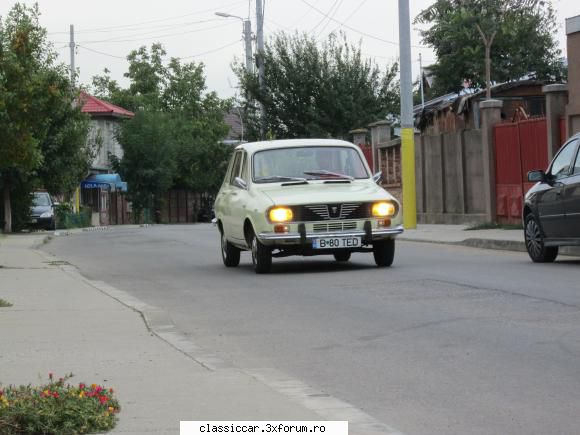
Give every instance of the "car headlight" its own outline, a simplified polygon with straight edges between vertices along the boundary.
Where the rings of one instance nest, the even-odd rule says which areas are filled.
[[[394,204],[390,202],[377,202],[372,205],[372,215],[375,217],[389,217],[394,216],[396,212],[396,208]]]
[[[53,213],[50,211],[49,211],[42,213],[40,216],[40,218],[49,218],[53,216]]]
[[[293,213],[291,209],[287,207],[275,207],[270,209],[268,214],[270,222],[286,222],[291,221],[293,217]]]

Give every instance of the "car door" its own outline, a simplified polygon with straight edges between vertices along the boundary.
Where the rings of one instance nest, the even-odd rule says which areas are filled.
[[[246,210],[248,203],[248,190],[247,186],[249,186],[248,167],[248,155],[245,151],[241,151],[240,162],[240,169],[237,175],[231,178],[230,206],[232,217],[231,225],[232,231],[232,236],[237,242],[242,243],[244,242],[244,232],[243,228],[246,215]],[[244,182],[246,187],[241,186],[233,181],[237,177],[241,178]]]
[[[547,175],[545,190],[538,193],[538,210],[539,216],[544,233],[547,238],[561,238],[566,236],[564,201],[563,195],[566,184],[566,180],[570,175],[570,169],[577,150],[578,140],[574,139],[565,144],[553,160]]]
[[[580,238],[580,146],[573,164],[571,168],[571,176],[564,180],[565,185],[563,196],[564,200],[565,220],[565,237]]]
[[[235,214],[232,203],[232,199],[235,199],[237,195],[237,191],[233,184],[234,180],[240,174],[242,152],[239,150],[233,154],[230,169],[227,174],[227,177],[221,189],[217,199],[219,203],[219,208],[220,216],[224,232],[227,238],[231,241],[235,241]]]

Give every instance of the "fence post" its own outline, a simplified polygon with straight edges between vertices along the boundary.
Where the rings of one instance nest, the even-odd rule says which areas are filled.
[[[557,151],[560,147],[564,138],[560,138],[560,119],[565,116],[566,110],[566,106],[568,102],[568,89],[567,85],[561,84],[553,84],[549,85],[543,86],[542,90],[546,97],[546,111],[547,133],[547,140],[548,154],[547,152],[548,161],[551,161]]]
[[[481,118],[482,148],[483,178],[483,182],[486,222],[495,222],[497,218],[496,213],[496,190],[495,167],[494,132],[494,125],[501,123],[501,109],[504,102],[491,99],[480,102]]]

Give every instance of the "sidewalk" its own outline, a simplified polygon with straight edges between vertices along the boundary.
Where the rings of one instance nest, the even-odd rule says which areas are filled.
[[[177,332],[167,314],[103,283],[86,280],[71,266],[33,248],[46,241],[47,236],[38,234],[0,237],[0,297],[12,303],[13,307],[0,309],[0,384],[36,384],[45,381],[50,371],[57,377],[73,372],[75,376],[70,382],[96,383],[114,388],[122,408],[114,434],[142,434],[147,433],[178,434],[180,420],[350,420],[350,434],[398,433],[392,429],[346,403],[311,388],[272,369],[261,368],[243,371],[231,366],[199,348],[186,337]]]
[[[520,252],[526,252],[523,230],[518,229],[514,230],[495,229],[467,230],[468,225],[449,225],[427,224],[419,224],[416,229],[406,230],[397,240],[406,241],[450,244],[474,247],[476,248],[506,250]],[[564,255],[580,255],[580,248],[570,247],[564,247],[559,251]]]

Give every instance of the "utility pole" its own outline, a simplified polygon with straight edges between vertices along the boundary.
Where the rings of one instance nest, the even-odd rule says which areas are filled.
[[[252,37],[251,22],[249,18],[245,19],[239,16],[234,15],[227,13],[219,12],[215,12],[215,15],[226,18],[235,18],[240,19],[243,23],[243,33],[245,45],[245,68],[248,73],[253,73],[253,66],[252,43]]]
[[[249,74],[253,74],[253,65],[252,42],[252,37],[251,22],[248,18],[247,20],[243,20],[243,25],[245,45],[245,57],[246,69]]]
[[[414,130],[412,96],[412,69],[410,35],[410,23],[409,0],[398,0],[399,12],[399,32],[400,54],[401,126],[403,202],[403,224],[406,229],[412,229],[416,228],[416,192],[415,169]]]
[[[70,50],[70,67],[71,83],[73,88],[74,88],[75,78],[75,53],[76,45],[74,39],[74,25],[70,24],[70,40],[69,44]]]
[[[419,55],[420,75],[420,85],[421,101],[422,109],[424,109],[424,90],[423,77],[424,79],[423,73],[422,60],[422,56],[420,52]]]
[[[258,76],[260,92],[263,93],[265,89],[264,70],[264,46],[263,25],[264,21],[263,6],[262,0],[256,0],[256,15],[257,35],[256,33],[257,41],[257,54]],[[261,116],[260,129],[260,135],[262,139],[264,139],[265,129],[265,118],[266,114],[264,104],[260,103]]]

